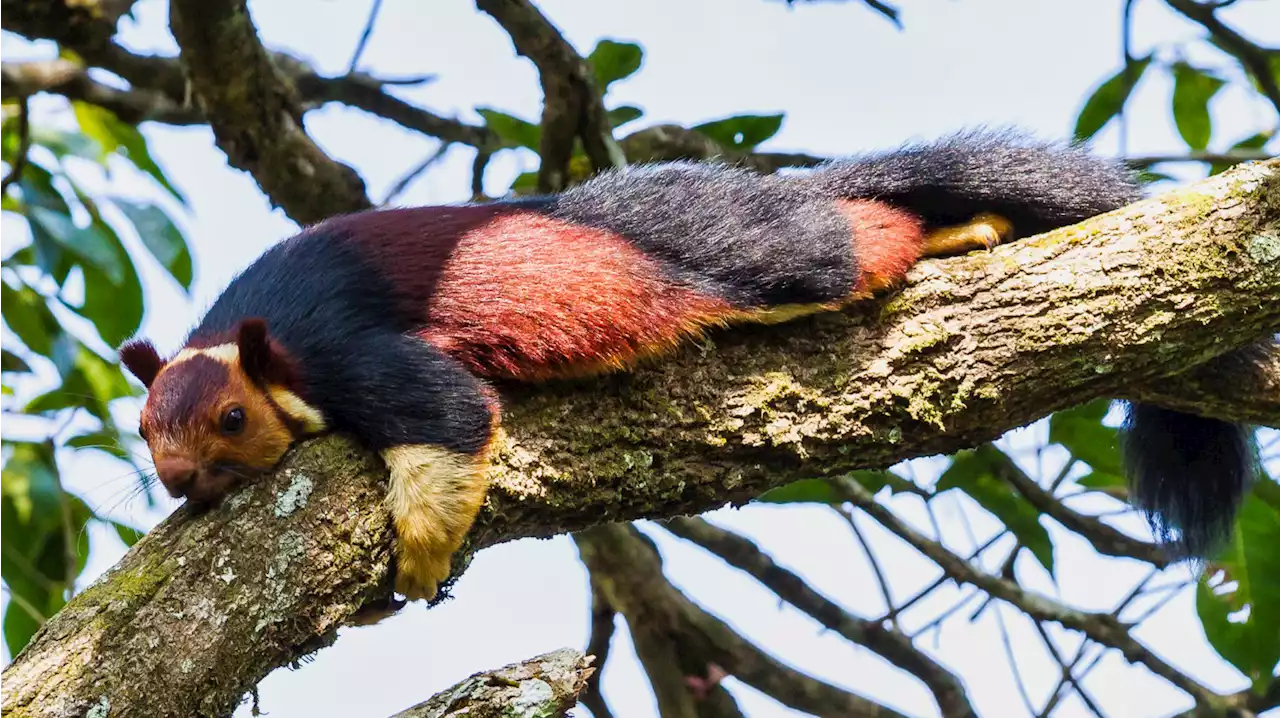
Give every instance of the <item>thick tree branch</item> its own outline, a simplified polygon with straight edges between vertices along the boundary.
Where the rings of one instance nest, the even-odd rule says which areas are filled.
[[[507,718],[511,716],[536,716],[540,718],[554,718],[567,716],[590,677],[599,668],[577,650],[562,649],[497,669],[476,674],[420,704],[396,714],[391,718]]]
[[[539,149],[541,161],[538,176],[538,191],[547,192],[560,191],[568,185],[569,163],[576,139],[580,138],[584,149],[595,170],[624,165],[624,156],[612,136],[612,131],[591,68],[548,19],[529,0],[477,0],[477,7],[492,16],[512,38],[517,53],[530,59],[537,67],[544,94],[544,106],[541,124],[542,132]]]
[[[110,110],[122,120],[131,124],[153,121],[176,125],[204,124],[207,118],[193,108],[177,105],[162,93],[146,89],[122,90],[92,79],[83,66],[68,60],[57,60],[13,63],[4,63],[1,70],[3,80],[2,91],[4,97],[35,95],[39,93],[50,93],[64,96],[70,100],[87,102]]]
[[[591,615],[591,631],[585,653],[592,658],[596,671],[588,680],[581,696],[581,703],[590,710],[594,718],[614,718],[601,692],[602,674],[609,655],[611,643],[614,633],[614,623],[617,613],[604,596],[600,587],[593,579],[590,584],[592,602]]]
[[[181,49],[181,60],[194,92],[208,116],[218,144],[227,155],[231,165],[250,172],[274,204],[300,224],[312,224],[330,216],[370,208],[363,181],[353,169],[328,157],[306,134],[296,90],[262,47],[244,0],[176,0],[170,4],[170,26]]]
[[[582,559],[609,603],[626,616],[640,658],[650,676],[662,715],[695,718],[739,714],[731,699],[717,683],[722,675],[734,676],[788,706],[816,716],[866,717],[900,717],[900,713],[789,668],[737,634],[726,624],[700,608],[665,579],[656,547],[632,525],[610,523],[574,535]],[[698,686],[698,696],[690,687]]]
[[[662,525],[670,532],[695,543],[753,577],[776,595],[812,617],[824,626],[851,641],[868,648],[923,682],[933,694],[942,715],[947,717],[976,716],[961,680],[946,668],[915,647],[909,637],[880,623],[853,616],[809,586],[801,577],[778,565],[748,539],[713,525],[700,518],[674,518]]]
[[[1121,397],[1147,401],[1173,409],[1179,409],[1224,419],[1280,428],[1280,345],[1269,341],[1221,356],[1174,377],[1139,385],[1129,391],[1122,393]]]
[[[1183,372],[1280,331],[1280,160],[1237,167],[1208,180],[1074,226],[972,255],[921,263],[899,292],[838,312],[784,325],[723,331],[631,374],[505,390],[504,429],[497,441],[491,496],[470,538],[471,550],[525,536],[550,536],[608,522],[689,514],[748,500],[766,489],[801,478],[827,476],[975,446],[1062,408],[1123,393],[1127,387]],[[386,597],[391,534],[382,504],[385,471],[375,457],[334,436],[300,446],[277,472],[233,496],[222,508],[195,518],[182,509],[133,547],[119,565],[50,620],[4,673],[3,709],[39,715],[87,710],[105,696],[121,711],[156,715],[224,712],[268,671],[327,641],[362,605]],[[1104,621],[1089,628],[1106,639],[1124,627]],[[1053,611],[1040,618],[1079,625],[1076,614]]]

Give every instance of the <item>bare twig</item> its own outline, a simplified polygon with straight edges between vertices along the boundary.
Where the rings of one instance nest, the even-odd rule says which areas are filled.
[[[443,158],[451,147],[451,143],[444,142],[440,144],[433,152],[403,175],[390,189],[381,204],[386,205],[392,202],[407,189],[410,184]]]
[[[1061,673],[1059,688],[1055,691],[1048,701],[1056,703],[1061,689],[1061,681],[1068,682],[1086,705],[1098,718],[1106,718],[1101,712],[1093,699],[1072,674],[1072,668],[1073,662],[1070,666],[1059,650],[1041,621],[1032,621],[1047,650],[1060,667]],[[1045,707],[1038,715],[1033,708],[1030,712],[1034,715],[1048,716],[1050,709],[1048,702]],[[1077,652],[1077,659],[1083,652]]]
[[[1131,662],[1138,662],[1190,695],[1199,705],[1216,706],[1219,696],[1154,655],[1128,633],[1128,627],[1109,615],[1075,610],[1048,597],[1027,591],[1015,583],[980,572],[939,544],[924,537],[877,503],[868,491],[855,481],[837,478],[837,483],[851,502],[871,515],[888,529],[939,565],[945,572],[958,581],[971,584],[1002,600],[1012,604],[1035,619],[1056,622],[1083,633],[1096,642],[1116,648]]]
[[[876,577],[885,605],[885,616],[894,616],[896,611],[887,577],[864,535],[857,523],[854,511],[843,507],[833,507],[840,516],[846,521],[858,542]],[[888,622],[890,628],[894,628],[894,619],[889,617]]]
[[[901,718],[901,713],[802,673],[778,661],[696,605],[665,579],[658,555],[650,540],[629,524],[607,524],[573,534],[581,556],[610,604],[626,616],[639,652],[641,642],[656,638],[673,642],[676,649],[666,665],[647,660],[646,668],[654,682],[663,716],[688,714],[686,696],[670,689],[672,668],[691,681],[686,683],[700,692],[722,673],[733,676],[790,707],[818,716]],[[663,701],[673,708],[662,708]]]
[[[675,518],[662,524],[670,532],[695,543],[753,577],[781,599],[809,615],[825,627],[853,642],[866,647],[920,679],[932,692],[944,716],[975,716],[960,680],[943,666],[912,645],[911,640],[892,628],[851,615],[813,589],[799,576],[777,564],[749,540],[698,518]]]
[[[1130,165],[1136,167],[1147,167],[1162,163],[1201,162],[1216,163],[1236,163],[1250,161],[1260,161],[1272,158],[1274,154],[1260,149],[1258,150],[1233,150],[1222,152],[1200,151],[1190,151],[1184,154],[1162,155],[1148,155],[1129,157],[1124,160]]]
[[[373,0],[367,21],[349,63],[347,73],[351,74],[356,71],[371,35],[382,5],[382,0]]]
[[[1263,93],[1280,115],[1280,86],[1277,82],[1267,51],[1250,41],[1233,29],[1223,23],[1216,15],[1217,6],[1211,3],[1202,3],[1195,0],[1166,0],[1167,5],[1194,22],[1198,23],[1208,31],[1219,48],[1235,57],[1256,80]]]

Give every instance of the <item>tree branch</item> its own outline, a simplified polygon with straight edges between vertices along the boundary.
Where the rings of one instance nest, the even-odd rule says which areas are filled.
[[[852,479],[836,479],[837,483],[849,501],[873,517],[890,531],[939,565],[945,573],[958,582],[970,584],[1020,609],[1034,620],[1051,621],[1080,632],[1099,643],[1119,650],[1128,661],[1140,663],[1191,696],[1202,707],[1219,706],[1222,698],[1157,657],[1129,634],[1127,626],[1108,614],[1076,610],[1047,597],[1027,591],[1011,581],[979,571],[938,543],[916,532],[876,501],[869,491]]]
[[[674,518],[661,525],[673,534],[697,544],[737,568],[749,574],[776,595],[812,617],[824,626],[851,641],[868,648],[925,683],[934,696],[942,715],[947,717],[976,716],[960,679],[913,645],[910,638],[877,622],[866,620],[849,614],[838,605],[816,592],[799,576],[778,565],[749,540],[697,518]]]
[[[70,100],[87,102],[110,110],[123,121],[131,124],[152,121],[175,125],[205,124],[206,118],[193,108],[179,106],[162,93],[147,89],[122,90],[92,79],[83,66],[65,59],[47,61],[4,63],[0,71],[3,79],[2,92],[4,97],[29,96],[41,93],[50,93],[64,96]]]
[[[904,289],[839,312],[781,325],[723,331],[630,374],[507,389],[489,499],[468,541],[471,550],[526,536],[550,536],[608,522],[691,514],[738,502],[794,480],[890,466],[902,460],[976,446],[1058,410],[1184,371],[1277,333],[1280,319],[1280,160],[1236,167],[1215,177],[1071,227],[970,255],[922,263],[912,271]],[[84,712],[105,696],[124,714],[224,713],[269,670],[323,644],[365,604],[387,597],[391,531],[384,508],[385,470],[377,458],[338,436],[309,442],[290,454],[281,469],[233,495],[221,508],[197,517],[182,508],[134,546],[118,566],[51,618],[4,673],[3,710]],[[1037,616],[1121,641],[1123,624],[1060,611],[1035,598]],[[292,511],[283,497],[301,495],[305,505]]]
[[[1194,22],[1198,23],[1208,31],[1218,47],[1236,58],[1256,80],[1262,92],[1280,115],[1280,88],[1273,70],[1270,59],[1266,51],[1223,23],[1216,15],[1217,7],[1212,3],[1202,3],[1195,0],[1166,0],[1167,5]]]
[[[701,609],[665,579],[656,547],[632,525],[608,523],[574,535],[582,559],[610,604],[626,616],[638,651],[650,675],[662,716],[700,716],[737,714],[736,706],[723,705],[726,694],[709,710],[700,702],[713,699],[720,673],[736,677],[790,707],[818,716],[891,716],[902,718],[898,712],[799,672],[778,661],[733,631],[728,625]],[[685,681],[703,686],[711,673],[711,696],[694,697]],[[646,657],[644,647],[656,649]]]
[[[497,669],[476,674],[420,704],[396,714],[392,718],[502,718],[509,716],[534,716],[550,718],[567,716],[590,677],[599,669],[576,650],[562,649]]]
[[[511,37],[519,55],[529,58],[537,67],[544,94],[544,105],[541,123],[542,132],[539,149],[541,161],[538,176],[538,187],[541,192],[558,192],[568,186],[569,166],[575,139],[580,137],[586,153],[596,171],[625,164],[624,156],[612,136],[612,131],[591,68],[548,19],[529,0],[477,0],[477,7],[492,16]]]
[[[311,224],[330,216],[370,208],[363,181],[353,169],[328,157],[310,138],[303,129],[301,103],[295,89],[262,47],[244,0],[176,0],[170,4],[170,27],[181,49],[181,59],[194,93],[204,107],[218,144],[233,166],[250,172],[274,204],[300,224]]]

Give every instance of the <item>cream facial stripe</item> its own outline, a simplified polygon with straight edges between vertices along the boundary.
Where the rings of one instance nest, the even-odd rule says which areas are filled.
[[[291,391],[281,386],[271,386],[266,390],[270,398],[289,418],[301,424],[305,433],[319,433],[325,429],[326,424],[322,413]],[[170,367],[197,356],[204,356],[221,362],[229,366],[238,366],[239,358],[239,347],[234,343],[225,343],[205,348],[184,348],[161,368],[161,373]]]
[[[267,392],[269,396],[279,409],[291,418],[301,424],[305,433],[313,434],[323,431],[326,425],[323,415],[319,410],[306,402],[294,393],[283,387],[274,385],[267,388]]]

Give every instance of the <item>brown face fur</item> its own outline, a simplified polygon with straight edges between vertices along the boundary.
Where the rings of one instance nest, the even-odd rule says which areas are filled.
[[[262,389],[244,374],[233,344],[201,352],[183,354],[163,366],[151,384],[148,399],[142,413],[140,430],[149,445],[159,478],[171,495],[201,502],[214,502],[240,482],[275,466],[296,439],[283,414]],[[228,418],[232,410],[239,410],[238,416]]]
[[[297,368],[288,353],[271,338],[265,323],[260,318],[245,319],[238,328],[234,342],[183,350],[170,361],[164,361],[148,341],[133,341],[120,348],[120,358],[127,368],[150,390],[141,416],[140,431],[150,448],[158,477],[171,495],[203,503],[214,503],[236,485],[274,467],[298,438],[325,430],[324,416],[295,393],[299,387]]]

